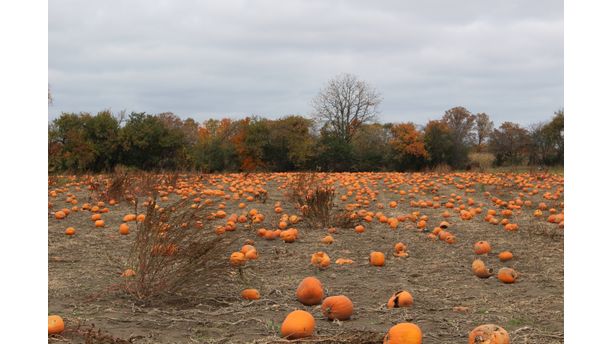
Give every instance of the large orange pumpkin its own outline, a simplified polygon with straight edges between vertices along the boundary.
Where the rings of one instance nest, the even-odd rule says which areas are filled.
[[[323,302],[321,308],[324,316],[325,316],[330,320],[348,320],[351,316],[353,312],[353,305],[351,300],[347,297],[343,295],[337,296],[331,296],[326,298]]]
[[[296,339],[308,337],[312,336],[314,329],[315,325],[315,321],[313,316],[308,312],[301,310],[295,310],[287,315],[281,326],[281,336],[288,339]]]
[[[379,266],[384,266],[385,260],[385,258],[384,253],[376,251],[375,252],[371,252],[370,257],[370,263],[371,265],[381,267]]]
[[[324,291],[321,282],[315,277],[305,277],[298,286],[296,292],[296,296],[299,302],[305,305],[317,305],[321,303],[323,299],[324,295]]]
[[[497,325],[491,324],[484,324],[486,325],[481,325],[473,329],[469,334],[469,344],[510,344],[510,339],[509,335],[506,330],[501,327]]]
[[[58,334],[64,331],[64,323],[63,318],[57,315],[51,315],[49,316],[48,317],[48,334]]]
[[[390,328],[390,329],[384,338],[383,344],[422,344],[422,333],[420,329],[416,324],[410,323],[400,323]]]

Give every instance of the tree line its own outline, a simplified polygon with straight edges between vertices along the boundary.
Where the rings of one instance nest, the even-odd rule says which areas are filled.
[[[117,164],[145,170],[194,170],[208,172],[259,171],[411,171],[447,166],[453,169],[467,169],[481,167],[511,165],[563,165],[563,110],[556,111],[551,120],[524,128],[516,123],[504,122],[496,128],[486,113],[473,114],[464,107],[454,107],[446,111],[439,120],[431,120],[423,126],[409,122],[397,123],[377,123],[377,107],[382,98],[371,86],[351,75],[341,75],[330,81],[313,101],[314,116],[289,115],[279,119],[269,119],[253,116],[237,119],[212,119],[199,123],[191,118],[182,119],[171,113],[149,114],[143,112],[115,113],[105,110],[94,115],[87,113],[63,113],[49,124],[48,137],[49,172],[93,172],[112,171]]]

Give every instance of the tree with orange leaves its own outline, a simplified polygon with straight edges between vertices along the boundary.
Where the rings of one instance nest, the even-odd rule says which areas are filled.
[[[424,163],[428,155],[425,145],[423,135],[416,127],[413,123],[399,123],[393,125],[391,128],[392,137],[389,142],[395,153],[393,157],[396,164],[399,169],[419,169]]]

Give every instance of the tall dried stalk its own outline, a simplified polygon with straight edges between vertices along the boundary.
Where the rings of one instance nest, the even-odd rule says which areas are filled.
[[[315,226],[321,226],[328,227],[332,221],[332,211],[334,207],[334,202],[335,192],[333,187],[321,184],[315,173],[309,174],[299,174],[296,179],[292,182],[289,197],[300,209],[306,221]]]
[[[136,272],[135,276],[125,278],[125,290],[137,298],[144,300],[164,294],[173,293],[197,283],[197,278],[204,278],[230,266],[225,259],[221,259],[228,245],[236,239],[229,238],[228,235],[217,236],[207,224],[202,208],[192,208],[193,201],[186,199],[160,210],[153,199],[147,206],[145,220],[138,224],[136,236],[129,260],[129,265]],[[195,226],[197,220],[203,225]]]

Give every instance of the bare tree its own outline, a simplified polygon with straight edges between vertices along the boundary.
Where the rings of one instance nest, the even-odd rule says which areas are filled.
[[[48,85],[48,104],[49,106],[53,104],[53,100],[50,89],[50,85]]]
[[[494,124],[486,113],[477,113],[476,116],[476,128],[477,140],[478,148],[482,147],[482,145],[487,138],[490,137],[491,133],[493,132]]]
[[[350,142],[358,128],[366,122],[373,121],[376,117],[378,105],[383,101],[379,93],[364,81],[358,80],[356,76],[351,74],[342,74],[329,81],[325,89],[321,90],[317,96],[313,99],[312,104],[315,112],[314,118],[323,123],[330,132],[342,139],[346,142]]]

